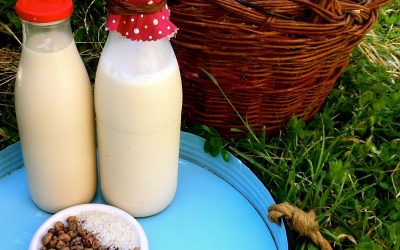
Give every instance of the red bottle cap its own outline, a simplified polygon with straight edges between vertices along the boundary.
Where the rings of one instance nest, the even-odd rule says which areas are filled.
[[[57,21],[62,20],[69,18],[72,14],[73,10],[73,5],[72,0],[18,0],[16,4],[16,11],[18,16],[23,20],[30,22],[41,23],[45,23]]]

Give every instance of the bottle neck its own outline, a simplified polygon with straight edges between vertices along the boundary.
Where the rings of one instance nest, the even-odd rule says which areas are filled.
[[[68,19],[50,23],[34,23],[30,22],[22,21],[23,35],[23,45],[29,49],[38,52],[46,53],[55,52],[61,50],[65,48],[73,41],[73,37],[71,29],[70,20]]]

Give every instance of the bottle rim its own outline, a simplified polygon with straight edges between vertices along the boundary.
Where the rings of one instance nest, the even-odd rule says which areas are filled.
[[[21,19],[22,23],[25,24],[37,26],[41,26],[45,27],[44,26],[48,27],[51,26],[55,26],[70,20],[70,18],[66,18],[66,19],[51,22],[43,23],[39,23],[35,22],[27,21],[23,19]]]

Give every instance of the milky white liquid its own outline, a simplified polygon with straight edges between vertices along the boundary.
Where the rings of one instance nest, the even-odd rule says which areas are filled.
[[[93,95],[88,76],[83,63],[77,51],[75,44],[72,39],[68,46],[56,52],[39,52],[33,51],[24,45],[22,51],[17,77],[15,90],[16,112],[24,160],[31,197],[40,208],[49,212],[55,212],[75,204],[90,202],[96,191],[96,164],[95,151]],[[36,47],[35,41],[43,40],[32,37],[29,46]],[[57,39],[66,39],[61,32]]]
[[[174,197],[177,184],[182,94],[181,80],[178,65],[174,56],[162,69],[150,74],[125,75],[114,68],[112,64],[107,64],[107,55],[104,55],[98,67],[95,85],[95,103],[100,163],[100,179],[103,196],[108,203],[121,208],[138,217],[147,216],[160,212],[168,206]]]

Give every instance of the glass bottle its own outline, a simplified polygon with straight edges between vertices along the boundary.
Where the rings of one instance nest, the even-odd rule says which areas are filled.
[[[16,5],[16,11],[22,21],[23,35],[23,45],[15,85],[15,102],[17,119],[30,194],[34,202],[43,210],[50,212],[56,212],[62,209],[73,205],[90,202],[95,194],[97,182],[94,125],[93,93],[87,72],[74,42],[69,19],[73,10],[72,0],[52,0],[44,2],[40,0],[19,0]]]
[[[97,70],[95,84],[95,105],[98,139],[101,189],[106,202],[121,208],[138,217],[153,215],[165,209],[173,199],[177,188],[180,129],[182,102],[182,90],[181,79],[178,64],[168,37],[175,33],[176,28],[169,20],[169,11],[165,3],[160,10],[145,14],[127,12],[123,16],[113,10],[117,1],[108,1],[108,8],[107,27],[110,32],[102,53]],[[137,9],[142,7],[139,0],[131,0],[127,3]],[[161,1],[146,1],[145,5],[157,4]]]

